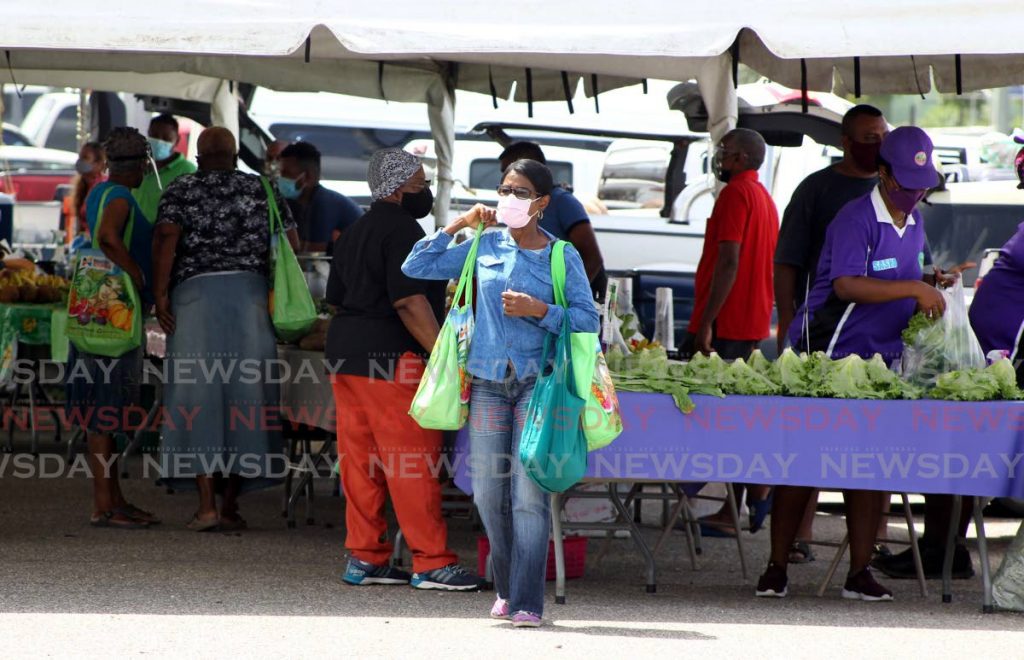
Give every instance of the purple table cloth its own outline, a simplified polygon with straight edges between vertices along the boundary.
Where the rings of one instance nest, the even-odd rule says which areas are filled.
[[[938,493],[1000,497],[1024,497],[1024,402],[878,401],[731,396],[724,398],[694,396],[696,411],[683,416],[669,395],[619,392],[625,431],[612,445],[589,455],[587,479],[665,482],[695,482],[724,481],[778,485],[798,485],[832,489],[864,489],[895,492]],[[452,458],[456,486],[471,493],[469,469],[483,462],[469,458],[468,428],[458,433]]]

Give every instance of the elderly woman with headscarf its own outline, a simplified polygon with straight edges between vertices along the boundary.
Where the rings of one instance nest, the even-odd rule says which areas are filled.
[[[154,243],[154,290],[158,320],[168,336],[166,373],[171,377],[164,390],[165,421],[162,432],[163,480],[177,489],[196,487],[199,494],[198,509],[187,527],[195,531],[245,529],[246,521],[239,515],[237,497],[245,491],[276,484],[279,471],[270,461],[282,451],[280,423],[265,415],[280,408],[279,385],[266,376],[267,366],[277,359],[276,342],[268,307],[271,249],[270,208],[276,203],[290,242],[297,246],[298,239],[287,207],[275,188],[271,199],[258,176],[237,171],[237,149],[234,135],[223,127],[204,129],[198,140],[198,172],[179,177],[166,189],[159,204]],[[216,495],[223,497],[218,511]],[[243,365],[260,365],[256,371]]]
[[[436,468],[443,438],[440,432],[422,429],[408,414],[428,354],[437,339],[445,298],[445,285],[406,277],[400,268],[416,242],[426,235],[417,221],[431,212],[433,197],[418,158],[398,148],[375,152],[370,161],[368,177],[373,200],[370,210],[343,233],[335,246],[325,299],[337,309],[329,327],[325,354],[331,371],[336,406],[341,479],[346,497],[346,546],[351,555],[342,581],[354,585],[410,583],[420,589],[471,590],[478,588],[480,580],[460,567],[447,544],[447,528],[441,514],[441,493]],[[393,547],[388,541],[383,506],[389,493],[402,531],[413,555],[413,576],[388,565]]]
[[[67,391],[69,416],[79,420],[85,431],[88,449],[87,458],[93,478],[93,509],[91,520],[92,526],[128,529],[136,529],[160,522],[152,514],[129,504],[121,493],[116,465],[111,464],[116,435],[128,433],[125,411],[141,403],[142,357],[141,346],[117,358],[106,358],[78,350],[72,344],[69,355]],[[84,201],[85,217],[89,232],[105,255],[131,277],[144,303],[151,298],[148,288],[151,270],[151,228],[130,192],[141,183],[149,162],[149,149],[145,139],[135,128],[121,127],[111,131],[104,144],[109,163],[109,180],[94,184]],[[104,149],[96,148],[94,153],[102,154]]]

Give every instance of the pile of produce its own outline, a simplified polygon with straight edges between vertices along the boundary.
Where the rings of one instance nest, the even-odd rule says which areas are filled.
[[[755,350],[749,360],[725,361],[716,354],[706,356],[699,354],[686,363],[669,361],[665,351],[659,347],[626,354],[614,347],[607,353],[607,361],[617,388],[627,391],[659,392],[672,395],[680,409],[687,413],[694,408],[688,394],[731,395],[777,395],[807,397],[853,399],[917,399],[922,398],[977,401],[1001,399],[1023,399],[1024,395],[1016,386],[1015,371],[1008,360],[1001,360],[988,367],[955,371],[939,376],[934,387],[926,389],[903,379],[888,367],[879,354],[869,360],[853,355],[837,360],[829,359],[824,353],[798,354],[788,348],[774,363]]]
[[[27,270],[3,269],[0,273],[0,303],[54,303],[63,301],[69,288],[69,282],[64,278],[52,275],[38,274],[33,271]]]

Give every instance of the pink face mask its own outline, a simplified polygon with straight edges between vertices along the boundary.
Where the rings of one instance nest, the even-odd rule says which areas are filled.
[[[518,229],[526,226],[531,220],[530,208],[533,200],[521,200],[512,195],[500,196],[497,207],[497,218],[508,227],[514,229]]]

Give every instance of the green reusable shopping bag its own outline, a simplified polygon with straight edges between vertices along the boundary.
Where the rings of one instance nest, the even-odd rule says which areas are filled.
[[[79,351],[106,357],[118,357],[140,346],[142,342],[142,310],[139,295],[130,276],[105,255],[99,246],[99,236],[102,217],[112,187],[108,187],[101,196],[97,220],[90,247],[78,251],[69,289],[66,336]],[[130,247],[135,219],[134,206],[124,229],[124,244]]]
[[[577,390],[586,401],[582,416],[583,425],[589,451],[594,451],[608,445],[623,432],[623,427],[619,404],[614,386],[597,333],[572,332],[571,336],[574,373]],[[555,302],[567,309],[568,305],[565,295],[566,272],[565,267],[565,241],[558,241],[552,246],[551,268]]]
[[[459,430],[467,421],[471,379],[466,369],[470,342],[474,329],[473,296],[473,284],[479,240],[483,233],[482,223],[478,228],[465,261],[451,307],[434,346],[408,413],[424,428],[439,430]]]
[[[261,177],[261,181],[267,194],[272,252],[272,265],[273,281],[268,303],[269,310],[277,337],[284,341],[294,341],[306,335],[317,317],[317,312],[304,275],[283,228],[283,222],[270,184],[266,177]]]
[[[581,422],[585,401],[577,393],[573,374],[572,349],[567,313],[556,341],[549,332],[545,340],[542,364],[545,368],[537,378],[528,406],[519,448],[519,457],[528,476],[542,489],[550,493],[564,492],[580,481],[587,471],[587,442]],[[553,366],[548,367],[552,342],[555,342]]]

